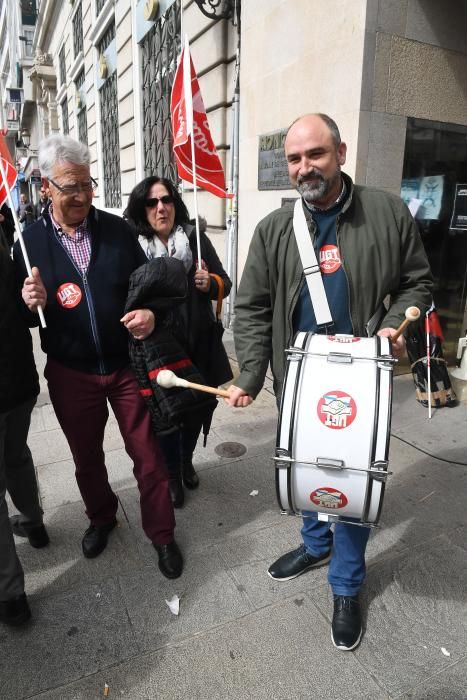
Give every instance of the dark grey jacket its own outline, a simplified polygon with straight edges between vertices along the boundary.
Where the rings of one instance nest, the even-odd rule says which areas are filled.
[[[382,319],[380,326],[397,328],[404,318],[406,308],[413,305],[420,307],[422,315],[430,305],[432,296],[432,277],[428,261],[415,223],[408,209],[399,197],[371,187],[354,186],[349,176],[342,174],[350,194],[337,220],[337,242],[343,267],[348,281],[350,313],[355,336],[366,336],[366,325],[389,294],[390,308]],[[280,393],[285,367],[285,350],[293,339],[292,317],[304,278],[303,271],[293,229],[293,206],[286,206],[271,213],[258,224],[253,236],[237,296],[235,310],[235,344],[241,372],[234,383],[254,397],[261,390],[269,362],[273,373],[275,393]],[[317,229],[308,209],[304,208],[312,240]]]

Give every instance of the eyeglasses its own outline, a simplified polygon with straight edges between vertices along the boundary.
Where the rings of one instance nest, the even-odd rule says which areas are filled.
[[[92,178],[88,181],[80,183],[65,185],[62,186],[58,184],[52,179],[48,178],[49,182],[64,195],[74,195],[83,192],[95,191],[98,187],[98,183]]]
[[[144,203],[147,208],[154,208],[158,206],[159,202],[165,205],[173,204],[174,200],[171,195],[165,195],[159,198],[155,197],[146,199]]]

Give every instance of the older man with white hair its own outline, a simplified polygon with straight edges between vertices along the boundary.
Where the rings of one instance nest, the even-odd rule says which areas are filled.
[[[24,233],[25,242],[33,268],[31,278],[27,274],[20,247],[15,245],[14,256],[23,283],[22,298],[31,313],[31,325],[37,325],[37,309],[39,305],[44,309],[47,328],[40,330],[42,348],[47,355],[45,374],[55,412],[68,441],[76,467],[76,477],[90,523],[82,541],[84,557],[97,557],[106,547],[109,534],[116,525],[118,500],[109,483],[103,448],[103,441],[109,402],[117,419],[126,449],[134,464],[134,473],[139,487],[143,529],[159,554],[159,569],[168,579],[181,576],[183,565],[182,555],[174,539],[175,520],[168,485],[168,479],[160,449],[151,427],[150,417],[139,394],[135,378],[129,366],[128,347],[128,331],[137,339],[145,339],[154,329],[154,313],[148,309],[138,309],[123,316],[130,274],[147,260],[131,230],[122,218],[97,209],[92,204],[96,184],[90,173],[90,153],[86,146],[66,136],[54,135],[44,140],[39,147],[39,164],[43,178],[43,187],[50,191],[50,206],[40,219]]]

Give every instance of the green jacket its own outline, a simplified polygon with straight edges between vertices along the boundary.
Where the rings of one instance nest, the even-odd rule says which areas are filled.
[[[348,284],[350,311],[354,335],[367,336],[366,325],[389,294],[389,306],[379,326],[397,328],[404,319],[407,306],[418,306],[423,315],[432,302],[432,277],[428,261],[415,223],[406,206],[399,197],[377,189],[354,185],[349,176],[343,174],[350,195],[337,219],[337,243]],[[293,338],[292,319],[304,276],[293,228],[293,206],[284,206],[262,219],[254,232],[236,300],[234,329],[235,345],[241,374],[234,383],[255,398],[262,387],[269,362],[273,373],[276,396],[280,393],[285,369],[285,349],[290,346]],[[312,239],[317,229],[311,214],[305,206],[305,213]]]

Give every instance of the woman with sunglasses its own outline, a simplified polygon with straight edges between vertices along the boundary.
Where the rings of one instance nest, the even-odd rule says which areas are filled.
[[[136,185],[129,198],[125,216],[136,231],[140,244],[149,259],[164,256],[175,257],[183,263],[188,279],[188,296],[182,310],[187,330],[187,352],[207,383],[216,386],[231,379],[232,374],[213,379],[208,345],[209,329],[215,320],[212,305],[218,294],[218,282],[208,274],[213,273],[221,277],[224,282],[224,298],[230,293],[231,282],[220,261],[212,244],[204,232],[200,230],[200,238],[202,265],[198,268],[195,226],[190,222],[187,208],[173,183],[165,178],[152,175]],[[184,486],[190,490],[198,488],[199,478],[192,464],[193,453],[203,424],[203,416],[192,415],[178,432],[161,437],[160,443],[168,466],[170,491],[174,507],[181,507],[184,502]]]

